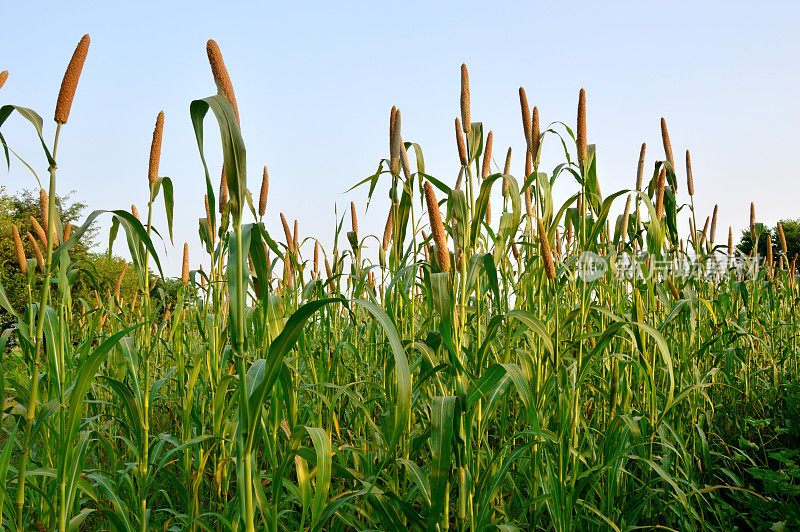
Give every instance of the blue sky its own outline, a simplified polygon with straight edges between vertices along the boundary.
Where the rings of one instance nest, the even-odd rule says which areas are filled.
[[[521,176],[524,162],[517,89],[523,85],[545,124],[559,119],[573,125],[579,88],[587,90],[589,143],[597,143],[600,180],[604,192],[634,186],[639,146],[648,143],[647,167],[663,156],[658,119],[667,118],[676,159],[682,161],[685,149],[691,149],[699,224],[720,203],[718,241],[724,240],[728,224],[736,231],[748,223],[749,201],[755,201],[759,220],[771,224],[781,218],[800,218],[795,158],[800,109],[797,96],[800,85],[800,2],[725,2],[613,3],[587,2],[219,3],[91,2],[57,3],[2,2],[0,70],[10,70],[9,80],[0,91],[0,104],[12,103],[36,109],[44,117],[49,139],[54,131],[52,116],[60,81],[74,46],[85,32],[93,39],[69,120],[60,139],[58,188],[96,208],[145,208],[149,145],[157,111],[167,114],[160,174],[172,177],[176,190],[174,250],[167,242],[167,274],[178,274],[182,243],[188,240],[194,265],[201,259],[196,220],[203,215],[203,173],[189,118],[189,102],[216,92],[205,54],[206,39],[215,38],[221,47],[236,92],[248,154],[249,187],[257,197],[263,164],[269,167],[271,180],[266,222],[273,235],[280,236],[279,212],[300,220],[301,234],[331,242],[335,203],[343,210],[353,199],[359,206],[361,232],[382,233],[387,202],[384,188],[364,215],[365,190],[345,191],[374,170],[380,158],[388,156],[388,111],[395,104],[403,111],[403,140],[421,143],[428,173],[453,184],[459,167],[453,134],[453,118],[459,114],[459,67],[465,61],[470,71],[472,117],[494,131],[496,160],[501,166],[506,147],[513,146],[512,173]],[[47,167],[30,129],[17,117],[3,129],[7,140],[43,175]],[[11,190],[36,187],[31,175],[17,161],[8,173],[0,169],[0,184]],[[551,139],[542,156],[544,170],[560,162],[559,147]],[[208,154],[215,168],[214,127],[209,121]],[[560,198],[572,190],[566,178],[557,190]],[[164,227],[163,208],[158,205],[156,223]],[[121,240],[115,251],[125,256]]]

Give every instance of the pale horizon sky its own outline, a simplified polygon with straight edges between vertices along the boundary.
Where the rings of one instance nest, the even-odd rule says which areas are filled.
[[[459,169],[452,122],[459,113],[460,64],[469,67],[473,119],[494,132],[494,159],[501,167],[508,146],[513,146],[512,175],[522,176],[524,147],[517,92],[524,85],[531,105],[538,105],[543,126],[556,120],[574,125],[579,88],[587,89],[588,141],[598,146],[598,172],[603,193],[634,187],[640,144],[648,142],[646,169],[663,156],[658,119],[666,117],[678,167],[679,201],[686,202],[684,151],[691,149],[698,225],[720,204],[717,241],[724,242],[730,224],[737,238],[748,222],[750,201],[755,202],[758,220],[773,226],[778,219],[800,217],[797,201],[800,185],[794,163],[800,108],[797,95],[800,79],[800,2],[675,2],[663,3],[535,2],[275,3],[35,3],[0,2],[4,23],[0,38],[0,70],[9,70],[9,79],[0,91],[0,103],[31,107],[43,117],[48,144],[54,132],[53,111],[63,72],[80,37],[88,32],[92,41],[68,123],[62,130],[58,151],[58,189],[95,209],[146,208],[149,147],[156,115],[163,108],[166,116],[160,174],[171,177],[175,186],[175,246],[157,242],[167,275],[179,275],[183,241],[189,242],[193,269],[204,257],[197,233],[197,220],[203,213],[204,176],[189,116],[189,102],[216,92],[204,48],[208,37],[218,41],[236,92],[248,162],[248,187],[257,199],[263,164],[270,168],[270,192],[265,221],[272,236],[283,241],[279,213],[300,221],[301,237],[316,236],[327,246],[332,242],[335,203],[343,214],[352,199],[359,207],[360,233],[382,234],[388,200],[383,186],[365,215],[366,187],[346,194],[352,185],[374,172],[380,159],[388,156],[388,115],[393,104],[401,110],[403,139],[421,144],[428,173],[452,185]],[[47,166],[31,125],[15,114],[2,129],[5,139],[44,177]],[[13,159],[10,172],[0,169],[0,182],[10,193],[37,185],[25,166]],[[215,186],[220,162],[216,126],[211,115],[206,120],[206,150]],[[544,148],[540,170],[549,172],[563,160],[553,137]],[[159,198],[154,223],[167,237],[163,203]],[[555,184],[560,199],[576,186],[565,176]],[[98,242],[106,243],[108,218],[104,218]],[[124,241],[118,238],[114,253],[127,257]]]

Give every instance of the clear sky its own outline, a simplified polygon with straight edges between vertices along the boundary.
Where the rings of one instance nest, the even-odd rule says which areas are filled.
[[[331,242],[335,203],[342,213],[352,199],[360,206],[360,232],[382,233],[388,202],[383,191],[364,216],[365,189],[345,193],[349,187],[374,171],[380,158],[388,156],[388,115],[392,104],[403,110],[403,140],[421,143],[428,173],[454,184],[458,168],[452,121],[459,113],[459,65],[466,61],[470,73],[472,117],[494,131],[496,161],[501,165],[507,145],[513,146],[512,173],[522,175],[524,147],[517,92],[524,85],[532,106],[538,105],[543,126],[559,119],[573,125],[579,88],[587,89],[589,143],[597,143],[600,180],[603,192],[633,187],[640,144],[648,143],[647,167],[663,155],[658,118],[667,118],[676,160],[682,161],[685,149],[691,149],[699,225],[719,202],[718,241],[725,241],[728,224],[737,232],[748,223],[749,202],[755,201],[759,220],[771,225],[780,218],[798,218],[797,131],[800,120],[800,2],[367,2],[363,3],[109,2],[4,2],[0,3],[0,70],[10,70],[9,80],[0,91],[0,102],[32,107],[44,117],[48,139],[54,134],[52,115],[62,75],[79,37],[89,32],[92,42],[69,120],[59,143],[58,189],[96,208],[145,208],[149,146],[156,114],[163,108],[166,118],[160,174],[172,177],[176,191],[174,250],[167,241],[167,274],[179,274],[182,242],[189,241],[194,268],[201,255],[196,224],[203,211],[204,180],[188,112],[190,101],[216,92],[206,57],[205,41],[212,37],[219,43],[235,88],[247,150],[249,187],[257,198],[262,166],[268,164],[271,180],[266,222],[271,233],[280,238],[279,212],[300,221],[301,236],[314,235]],[[43,175],[47,167],[28,124],[17,117],[3,129],[6,139]],[[23,165],[13,161],[10,173],[0,168],[0,182],[11,191],[37,186]],[[213,169],[219,165],[215,126],[210,116],[206,124],[208,152]],[[561,160],[553,139],[543,153],[541,169],[549,170]],[[685,172],[679,163],[679,193],[685,201]],[[164,229],[163,207],[159,204],[155,221]],[[114,251],[126,256],[122,239]]]

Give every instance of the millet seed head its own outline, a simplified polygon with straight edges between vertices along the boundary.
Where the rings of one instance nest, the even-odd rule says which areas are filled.
[[[447,245],[447,239],[439,208],[432,185],[426,181],[424,188],[424,193],[428,211],[433,238],[437,248],[437,261],[441,271],[450,271],[450,258],[449,249]]]
[[[83,36],[77,46],[69,63],[62,82],[56,105],[54,116],[54,120],[60,124],[66,124],[69,116],[71,107],[85,60],[87,55],[90,42],[90,38],[88,34]]]
[[[3,70],[5,71],[0,72],[0,88],[2,88],[8,77],[8,73],[9,74],[7,70]]]
[[[523,131],[526,142],[526,149],[531,152],[532,148],[532,130],[531,117],[528,100],[524,88],[520,86],[519,91],[519,95],[522,120]]]
[[[491,169],[492,146],[493,144],[493,134],[490,130],[487,136],[485,145],[483,153],[482,166],[482,179],[486,179],[490,175]]]
[[[183,253],[182,274],[181,278],[181,282],[184,286],[188,284],[189,280],[189,254],[188,243],[184,243]]]
[[[667,161],[672,165],[673,169],[675,168],[673,155],[669,136],[665,119],[662,116],[661,121],[661,126],[662,140]]]
[[[218,90],[218,94],[225,96],[231,105],[233,109],[238,125],[240,126],[238,107],[230,77],[224,63],[221,52],[218,45],[213,39],[209,39],[207,43],[207,53],[213,76]]]
[[[582,166],[586,160],[588,153],[586,131],[586,101],[585,90],[581,87],[579,95],[576,136],[576,141],[578,152],[579,161]]]
[[[545,273],[549,279],[554,279],[556,275],[555,267],[552,253],[545,229],[541,218],[537,218],[537,231],[541,254],[544,266]]]
[[[27,237],[33,249],[37,264],[40,271],[44,272],[45,268],[45,263],[44,258],[34,236],[28,231],[27,233]]]
[[[226,174],[225,170],[223,165],[221,174],[219,192],[219,202],[218,209],[220,214],[224,213],[224,209],[228,202],[228,186]]]
[[[265,164],[263,171],[262,182],[259,199],[259,203],[258,207],[259,217],[263,217],[265,213],[267,201],[269,185],[269,180],[267,167]]]
[[[351,201],[350,205],[351,223],[352,230],[357,236],[358,234],[358,225],[357,220],[356,209],[353,201]]]
[[[532,113],[531,124],[532,124],[531,135],[531,150],[532,158],[535,163],[538,159],[538,154],[540,146],[540,135],[539,114],[538,107],[534,106]]]
[[[468,72],[466,64],[461,64],[461,92],[460,99],[462,123],[464,133],[469,133],[471,129],[470,102],[469,79]]]
[[[643,178],[645,157],[646,147],[646,143],[642,143],[640,154],[637,167],[637,171],[636,190],[641,192],[642,188],[642,182]]]
[[[689,150],[686,150],[686,161],[687,183],[687,189],[690,196],[694,196],[694,186],[692,172],[691,163],[691,159]]]
[[[462,131],[461,124],[458,117],[455,120],[455,126],[457,146],[460,160],[462,166],[467,166],[468,162],[465,142]]]
[[[23,274],[23,275],[27,273],[27,262],[25,252],[19,234],[18,229],[16,225],[12,225],[12,233],[19,267]]]
[[[393,207],[390,207],[384,231],[383,235],[382,244],[383,251],[387,251],[391,242],[392,233],[393,229]]]

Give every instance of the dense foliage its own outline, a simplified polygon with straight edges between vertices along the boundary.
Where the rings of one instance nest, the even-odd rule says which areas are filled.
[[[285,235],[272,237],[261,221],[266,211],[267,173],[255,207],[247,188],[246,157],[233,90],[215,42],[207,49],[219,94],[189,104],[201,157],[204,119],[210,109],[219,125],[224,156],[222,186],[217,192],[206,169],[207,214],[199,220],[199,235],[213,267],[191,271],[185,250],[183,277],[153,287],[153,277],[162,277],[150,215],[162,197],[169,223],[159,234],[171,234],[173,183],[158,176],[161,114],[157,122],[150,165],[148,214],[145,223],[125,210],[95,211],[61,243],[65,214],[55,207],[57,140],[70,110],[61,108],[53,144],[42,141],[50,179],[45,199],[43,268],[31,259],[1,281],[31,287],[20,311],[0,291],[0,301],[14,323],[0,335],[0,353],[21,359],[25,373],[0,380],[3,423],[0,450],[0,528],[53,530],[478,530],[789,529],[800,524],[800,398],[796,278],[779,241],[769,262],[715,242],[715,222],[680,238],[678,217],[696,219],[692,195],[681,190],[664,122],[664,154],[645,175],[644,146],[635,187],[605,195],[599,189],[595,146],[587,144],[585,96],[581,91],[576,129],[555,122],[540,132],[536,107],[531,113],[521,91],[527,163],[523,174],[492,168],[492,133],[470,117],[466,67],[462,71],[462,120],[455,123],[461,166],[456,179],[427,175],[420,146],[401,137],[400,111],[391,110],[389,155],[363,183],[374,208],[386,208],[389,220],[376,253],[373,236],[359,233],[354,205],[349,223],[337,219],[333,249],[325,250],[311,237],[303,239],[283,220]],[[79,242],[96,217],[108,215],[130,251],[134,295],[111,291],[77,304]],[[564,162],[544,171],[538,157],[543,142],[564,146]],[[42,120],[30,110],[4,105],[0,121],[28,119],[40,133]],[[380,179],[389,182],[391,203],[383,206],[372,195]],[[561,206],[553,202],[555,185],[574,191]],[[753,218],[750,236],[757,243],[768,235]],[[623,215],[609,220],[613,204],[628,199]]]

